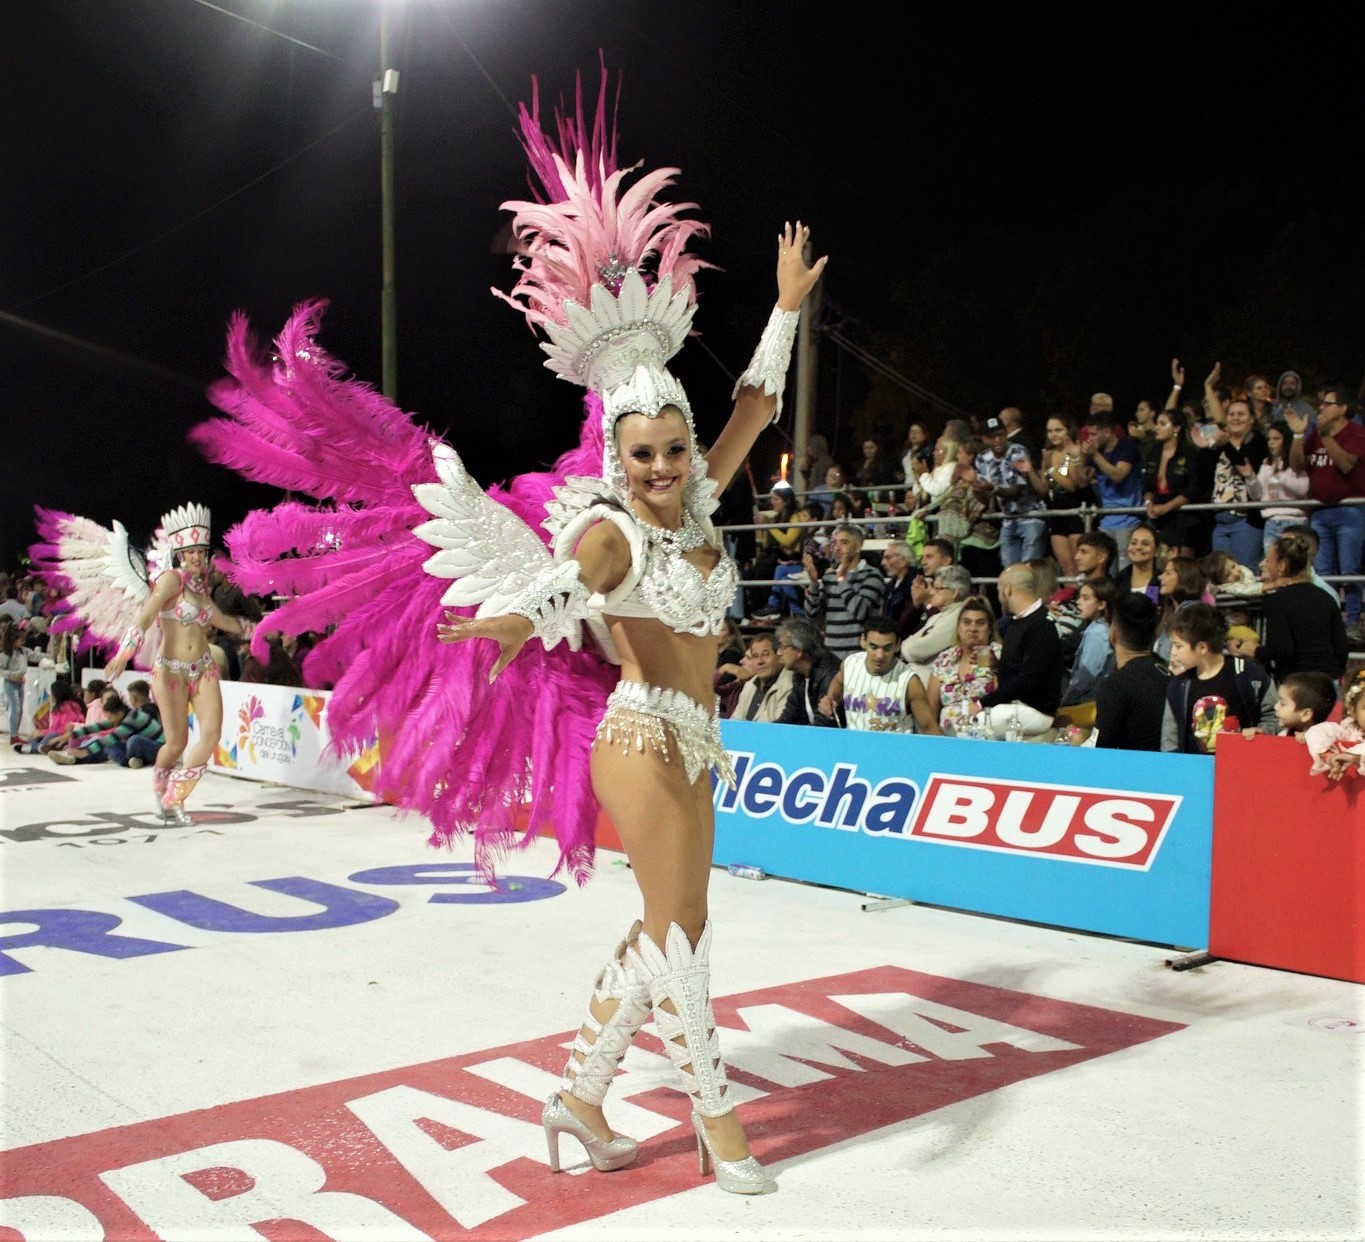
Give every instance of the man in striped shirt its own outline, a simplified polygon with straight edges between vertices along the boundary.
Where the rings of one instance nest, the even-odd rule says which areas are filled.
[[[823,575],[818,574],[813,557],[807,553],[804,562],[809,583],[805,591],[804,605],[807,616],[823,624],[823,637],[825,648],[840,658],[859,651],[863,621],[881,610],[885,589],[885,582],[880,571],[862,560],[863,532],[852,524],[839,524],[830,540],[831,565]]]

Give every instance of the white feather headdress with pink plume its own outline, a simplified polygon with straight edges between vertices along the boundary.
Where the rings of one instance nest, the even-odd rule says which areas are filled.
[[[211,517],[209,509],[202,504],[190,503],[172,509],[162,517],[156,543],[164,542],[174,551],[184,551],[194,548],[210,548]]]
[[[685,501],[700,519],[714,508],[686,394],[666,365],[691,333],[695,302],[694,273],[711,265],[687,251],[692,240],[709,235],[707,224],[685,216],[696,204],[662,202],[657,195],[673,184],[679,170],[666,167],[625,182],[640,167],[617,168],[615,119],[607,120],[607,71],[603,64],[595,116],[590,128],[585,115],[580,79],[571,116],[562,104],[556,113],[558,140],[555,144],[542,131],[536,83],[530,109],[520,108],[521,138],[541,193],[536,201],[512,200],[502,206],[512,212],[518,279],[510,294],[493,292],[517,308],[545,337],[546,366],[564,379],[589,389],[601,398],[603,413],[603,478],[623,499],[627,488],[613,430],[620,416],[633,412],[655,417],[666,407],[678,407],[688,425],[694,469]]]

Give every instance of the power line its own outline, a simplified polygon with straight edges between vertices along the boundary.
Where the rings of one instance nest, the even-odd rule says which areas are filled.
[[[96,342],[7,312],[0,312],[0,321],[68,347],[92,354],[103,359],[142,373],[151,378],[176,385],[197,392],[203,392],[202,380],[176,372],[158,364]]]
[[[848,340],[838,329],[829,329],[826,335],[832,342],[852,355],[875,372],[938,409],[955,417],[970,418],[968,413],[906,377],[861,347]]]
[[[444,8],[438,5],[433,9],[446,24],[455,40],[482,75],[514,120],[517,118],[517,110],[504,94],[496,82],[476,56],[473,51],[461,36],[454,23]]]
[[[195,3],[274,36],[343,64],[347,62],[332,53],[291,36],[224,8],[207,0],[191,0]]]

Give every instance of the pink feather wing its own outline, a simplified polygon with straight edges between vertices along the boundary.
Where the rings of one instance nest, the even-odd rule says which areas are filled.
[[[266,633],[330,631],[305,661],[305,675],[316,684],[333,684],[327,719],[338,752],[353,755],[382,738],[377,793],[395,805],[429,818],[434,843],[472,834],[477,862],[489,875],[508,850],[551,827],[559,841],[560,862],[581,884],[591,872],[597,811],[587,766],[592,735],[617,672],[595,654],[529,644],[492,687],[486,679],[496,651],[491,643],[442,644],[435,635],[445,583],[422,571],[432,549],[411,532],[431,516],[415,501],[412,486],[436,481],[430,433],[368,386],[344,377],[344,369],[316,344],[321,303],[300,306],[277,340],[273,358],[254,344],[240,315],[230,325],[227,355],[230,376],[210,391],[222,414],[191,433],[206,455],[260,481],[310,495],[318,505],[289,501],[249,516],[226,535],[234,581],[253,594],[282,594],[287,600],[261,621],[254,644],[263,655]],[[582,443],[549,473],[524,477],[487,494],[525,521],[544,540],[545,505],[565,470],[600,462],[600,419],[586,418]],[[530,811],[525,828],[518,827],[525,805]]]

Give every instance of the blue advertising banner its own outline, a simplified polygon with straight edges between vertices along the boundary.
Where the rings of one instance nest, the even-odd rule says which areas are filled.
[[[770,875],[984,913],[1180,946],[1202,947],[1208,944],[1213,805],[1213,760],[1205,757],[1063,747],[724,721],[721,728],[740,780],[737,789],[716,785],[716,863],[757,866]]]

